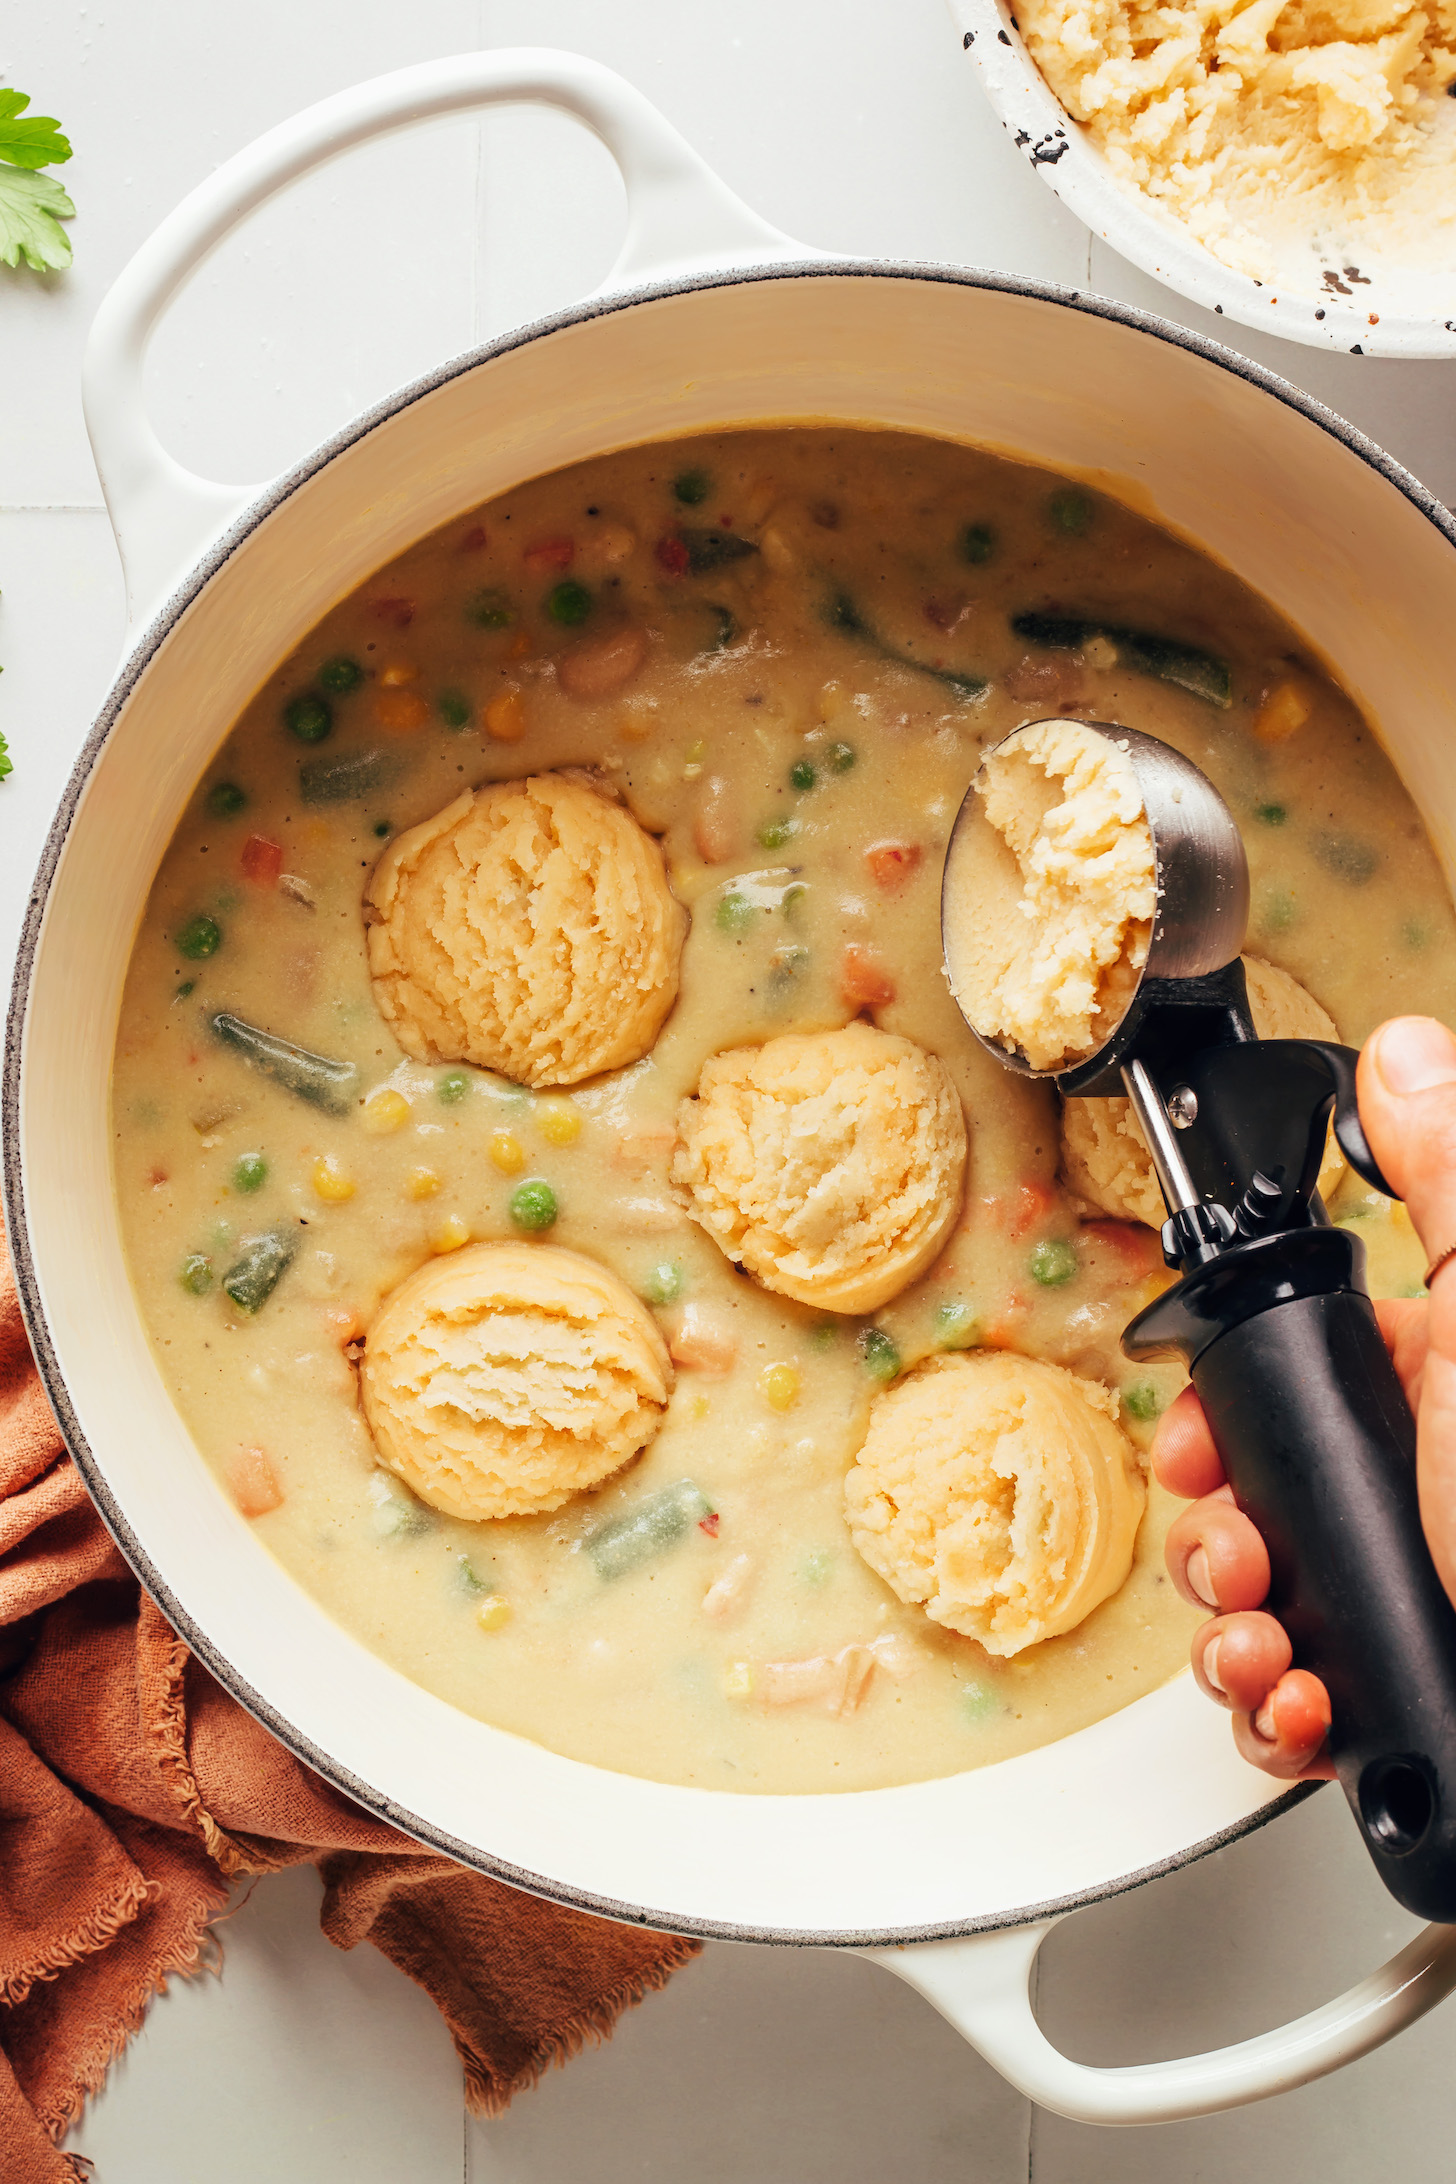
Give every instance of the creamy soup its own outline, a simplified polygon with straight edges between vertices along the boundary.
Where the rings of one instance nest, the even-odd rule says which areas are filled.
[[[1125,1361],[1120,1330],[1167,1282],[1154,1231],[1069,1191],[1055,1094],[1002,1072],[965,1030],[942,978],[938,892],[947,833],[983,748],[1026,720],[1085,713],[1165,737],[1212,775],[1245,832],[1254,886],[1249,953],[1296,979],[1353,1044],[1392,1011],[1429,1009],[1456,1024],[1453,913],[1420,821],[1368,726],[1291,630],[1228,572],[1095,490],[967,448],[895,434],[789,428],[634,449],[532,482],[425,539],[339,605],[283,663],[224,737],[157,874],[126,984],[113,1077],[116,1183],[133,1276],[160,1370],[204,1458],[273,1554],[362,1643],[465,1712],[589,1762],[667,1781],[764,1793],[860,1789],[948,1774],[1015,1754],[1096,1721],[1177,1673],[1194,1623],[1161,1568],[1170,1504],[1151,1487],[1126,1582],[1073,1629],[1005,1656],[937,1624],[872,1571],[849,1537],[844,1487],[880,1397],[928,1357],[981,1347],[1061,1365],[1104,1390],[1138,1452],[1183,1376]],[[362,900],[386,845],[470,788],[583,767],[656,839],[688,924],[677,999],[645,1057],[564,1089],[533,1091],[485,1069],[405,1055],[371,984]],[[425,1505],[379,1460],[358,1399],[360,1349],[390,1293],[430,1261],[488,1239],[531,1239],[596,1261],[647,1305],[676,1358],[661,1429],[624,1469],[546,1513],[470,1522]],[[963,1109],[969,1153],[961,1212],[932,1265],[867,1315],[801,1305],[734,1266],[671,1181],[679,1106],[714,1055],[864,1019],[943,1062]],[[1422,1260],[1404,1215],[1345,1175],[1331,1209],[1366,1237],[1376,1292],[1412,1292]]]

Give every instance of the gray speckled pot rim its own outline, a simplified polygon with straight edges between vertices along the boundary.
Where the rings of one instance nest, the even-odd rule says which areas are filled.
[[[292,1753],[349,1798],[423,1844],[519,1889],[613,1920],[706,1939],[865,1949],[950,1939],[1049,1920],[1155,1880],[1241,1838],[1302,1801],[1320,1785],[1296,1785],[1246,1818],[1158,1862],[1088,1889],[988,1915],[961,1915],[912,1929],[820,1930],[759,1926],[676,1915],[584,1891],[507,1862],[445,1832],[343,1766],[294,1726],[220,1654],[180,1603],[137,1539],[75,1415],[46,1322],[28,1232],[19,1142],[23,1034],[37,946],[56,870],[84,786],[127,701],[160,646],[212,578],[251,533],[329,462],[416,401],[499,356],[579,324],[697,291],[779,280],[882,279],[932,283],[1014,296],[1114,322],[1228,371],[1314,423],[1378,473],[1456,547],[1456,519],[1413,475],[1359,431],[1291,383],[1226,347],[1162,318],[1101,296],[993,271],[895,261],[818,258],[738,267],[628,288],[576,305],[453,358],[363,413],[270,485],[207,550],[134,644],[86,740],[57,809],[32,885],[10,999],[0,1112],[6,1228],[23,1312],[36,1359],[57,1422],[107,1528],[139,1579],[198,1658],[227,1690]],[[836,1793],[825,1794],[825,1819],[832,1824]]]

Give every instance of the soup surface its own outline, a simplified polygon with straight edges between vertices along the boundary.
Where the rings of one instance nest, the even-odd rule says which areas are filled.
[[[530,483],[423,541],[338,606],[259,692],[220,748],[160,867],[129,972],[114,1064],[115,1175],[130,1263],[160,1370],[203,1456],[280,1562],[365,1645],[462,1710],[584,1760],[669,1781],[754,1792],[853,1790],[959,1772],[1062,1736],[1124,1705],[1180,1670],[1193,1621],[1161,1570],[1170,1503],[1151,1488],[1126,1583],[1073,1630],[1001,1659],[898,1598],[853,1548],[843,1490],[879,1394],[943,1349],[989,1346],[1063,1365],[1111,1390],[1139,1451],[1183,1376],[1123,1359],[1120,1330],[1167,1282],[1153,1229],[1088,1206],[1063,1183],[1057,1097],[998,1068],[966,1031],[942,978],[938,887],[947,835],[983,748],[1020,723],[1060,712],[1122,722],[1173,742],[1214,778],[1245,832],[1254,884],[1249,950],[1300,980],[1353,1044],[1392,1011],[1428,1009],[1456,1024],[1453,913],[1421,824],[1368,726],[1274,614],[1226,571],[1107,497],[976,450],[900,435],[793,428],[635,449]],[[478,1068],[408,1059],[375,1004],[362,899],[386,842],[480,784],[587,766],[661,844],[672,889],[690,917],[677,1000],[645,1058],[569,1089],[535,1092]],[[525,1233],[600,1261],[651,1307],[678,1360],[663,1424],[642,1455],[605,1483],[548,1513],[469,1523],[424,1506],[377,1457],[358,1400],[358,1347],[391,1291],[436,1255]],[[714,1054],[863,1018],[940,1058],[963,1105],[970,1153],[960,1219],[931,1268],[866,1318],[801,1306],[740,1272],[682,1204],[670,1178],[678,1107]],[[1346,1175],[1331,1208],[1366,1236],[1377,1294],[1418,1287],[1422,1257],[1403,1215]],[[219,1014],[337,1062],[348,1095],[322,1105],[215,1026]],[[627,1568],[590,1551],[602,1525],[673,1489],[682,1514]]]

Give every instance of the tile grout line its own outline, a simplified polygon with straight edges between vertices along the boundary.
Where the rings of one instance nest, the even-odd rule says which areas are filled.
[[[90,513],[107,514],[104,502],[98,501],[94,503],[0,502],[0,515],[19,513]]]

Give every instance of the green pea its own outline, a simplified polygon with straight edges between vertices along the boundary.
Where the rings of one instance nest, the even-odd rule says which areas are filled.
[[[437,710],[444,724],[449,728],[457,731],[467,726],[471,718],[471,707],[469,699],[464,692],[455,687],[441,691],[437,699]]]
[[[1287,807],[1274,801],[1257,806],[1255,815],[1262,824],[1276,827],[1283,826],[1287,820]]]
[[[180,1284],[187,1293],[194,1296],[203,1296],[213,1285],[213,1275],[210,1261],[204,1254],[194,1253],[188,1255],[183,1261],[179,1276]]]
[[[222,932],[216,921],[204,913],[199,913],[190,919],[177,934],[176,945],[179,953],[189,960],[202,960],[213,955],[221,944]]]
[[[839,1333],[839,1323],[834,1320],[825,1320],[814,1326],[809,1335],[810,1346],[816,1351],[825,1351],[834,1345]]]
[[[845,742],[837,741],[828,748],[827,759],[832,771],[837,774],[844,774],[854,767],[857,754],[852,746]]]
[[[817,1588],[827,1583],[833,1571],[833,1557],[827,1549],[818,1548],[810,1551],[801,1566],[799,1574],[802,1582]]]
[[[1372,845],[1357,838],[1346,836],[1326,835],[1319,838],[1315,845],[1315,855],[1326,870],[1353,886],[1363,886],[1373,877],[1382,862],[1379,853]]]
[[[553,1189],[543,1178],[525,1180],[512,1194],[509,1205],[511,1219],[521,1229],[528,1232],[541,1232],[551,1227],[558,1217],[558,1203]]]
[[[809,761],[802,759],[797,761],[791,766],[789,774],[790,785],[797,791],[808,791],[814,787],[817,779],[816,769]]]
[[[983,565],[992,558],[996,547],[996,537],[991,527],[983,523],[972,523],[963,529],[959,542],[962,559],[972,565]]]
[[[662,1262],[650,1270],[642,1284],[641,1295],[650,1305],[665,1306],[680,1300],[685,1288],[685,1273],[679,1261]]]
[[[996,1694],[993,1690],[974,1684],[965,1684],[959,1688],[959,1710],[964,1721],[970,1724],[978,1724],[999,1709],[999,1702]]]
[[[1071,1243],[1058,1239],[1048,1239],[1038,1244],[1031,1254],[1028,1264],[1032,1278],[1042,1286],[1055,1287],[1065,1284],[1078,1272],[1078,1257]]]
[[[784,890],[781,907],[785,919],[792,924],[796,923],[808,895],[808,888],[804,883],[796,882]]]
[[[387,819],[382,819],[374,825],[372,832],[376,838],[383,839],[389,836],[392,831],[392,822]]]
[[[1054,527],[1066,536],[1082,536],[1090,529],[1094,514],[1094,504],[1088,493],[1075,489],[1067,489],[1052,496],[1048,504],[1048,513]]]
[[[1163,1401],[1152,1382],[1141,1382],[1123,1390],[1122,1402],[1129,1415],[1141,1421],[1150,1421],[1158,1416],[1164,1407]]]
[[[862,1331],[856,1341],[862,1361],[872,1377],[884,1384],[896,1378],[902,1368],[899,1349],[890,1336],[879,1328],[870,1327]]]
[[[289,730],[300,742],[310,745],[321,742],[330,734],[332,727],[332,710],[326,700],[311,691],[291,700],[284,710],[284,720]]]
[[[721,897],[715,910],[715,924],[719,930],[730,934],[741,935],[751,928],[758,914],[757,907],[744,896],[735,892],[728,892]]]
[[[940,1347],[953,1350],[968,1349],[976,1346],[980,1339],[980,1323],[969,1306],[961,1302],[947,1302],[938,1308],[935,1317],[936,1339]]]
[[[321,687],[332,694],[345,695],[355,690],[364,679],[364,670],[358,662],[345,654],[329,658],[318,671],[317,680]]]
[[[782,849],[799,831],[799,821],[791,815],[782,815],[762,823],[756,832],[756,839],[760,846],[768,851]]]
[[[469,1075],[462,1068],[447,1071],[437,1082],[435,1088],[437,1099],[446,1104],[455,1104],[466,1098],[470,1087]]]
[[[583,623],[590,612],[592,601],[591,592],[578,581],[569,579],[554,587],[547,597],[545,604],[548,616],[560,626],[573,627]]]
[[[492,588],[481,591],[468,602],[465,611],[465,618],[477,627],[490,630],[500,630],[512,626],[514,615],[508,595],[501,590]]]
[[[1273,933],[1282,932],[1295,922],[1297,915],[1296,901],[1292,891],[1270,887],[1264,892],[1260,906],[1257,922],[1262,931]]]
[[[1431,936],[1430,929],[1419,919],[1412,918],[1403,923],[1400,936],[1403,943],[1407,948],[1418,952],[1426,948],[1429,944]]]
[[[692,468],[679,474],[673,481],[673,494],[679,503],[686,506],[698,506],[706,500],[711,488],[711,478],[709,472],[702,468]]]
[[[176,989],[173,997],[174,1003],[184,1000],[195,990],[195,980],[189,979],[181,983]]]
[[[216,817],[225,818],[234,816],[246,807],[248,800],[246,793],[235,782],[221,781],[214,784],[207,794],[206,802],[209,812]]]
[[[241,1193],[252,1194],[259,1190],[268,1178],[268,1166],[261,1152],[250,1152],[242,1155],[235,1164],[232,1173],[233,1187]]]
[[[481,1576],[469,1556],[461,1555],[457,1566],[458,1580],[461,1590],[471,1595],[489,1594],[496,1589],[494,1581],[490,1578]]]

